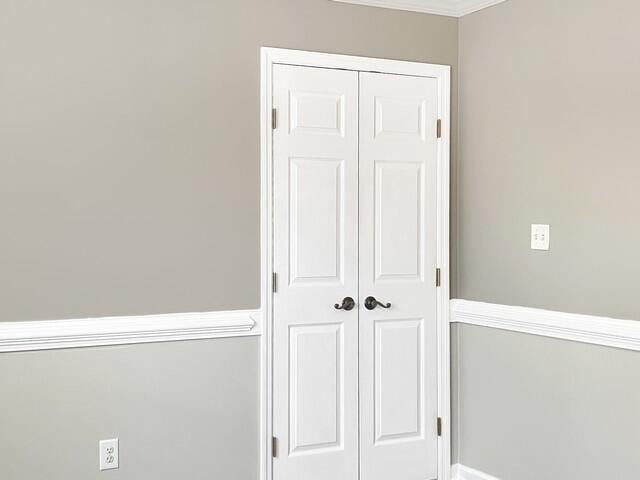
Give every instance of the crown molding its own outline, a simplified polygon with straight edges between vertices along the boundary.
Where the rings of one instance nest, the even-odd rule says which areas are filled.
[[[393,9],[448,16],[455,17],[460,17],[491,6],[504,2],[506,0],[332,0],[338,2]]]
[[[454,2],[458,4],[458,18],[475,12],[480,10],[485,9],[503,2],[507,0],[454,0]]]

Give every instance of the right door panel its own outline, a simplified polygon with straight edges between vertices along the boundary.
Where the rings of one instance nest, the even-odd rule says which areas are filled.
[[[359,249],[360,334],[359,341],[360,413],[360,480],[424,480],[437,478],[437,347],[435,274],[436,270],[437,154],[437,79],[360,72]],[[365,308],[366,297],[373,297],[381,303],[371,310]]]

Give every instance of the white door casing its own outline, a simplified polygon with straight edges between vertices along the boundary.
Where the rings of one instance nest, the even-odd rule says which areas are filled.
[[[424,480],[437,478],[437,303],[435,275],[437,266],[436,222],[437,200],[437,82],[434,78],[415,77],[361,72],[360,77],[359,225],[360,343],[359,365],[360,379],[360,480]],[[392,307],[386,309],[380,306],[372,310],[364,308],[365,298],[371,296]]]
[[[358,474],[358,370],[358,311],[336,310],[334,305],[346,297],[357,298],[358,286],[357,254],[358,202],[358,72],[276,65],[274,69],[274,106],[279,113],[279,126],[274,132],[274,268],[278,275],[277,293],[274,297],[274,371],[273,430],[279,441],[277,456],[273,462],[274,478],[285,480],[355,480]]]
[[[282,49],[262,47],[261,52],[261,215],[262,313],[265,319],[264,332],[261,338],[261,461],[260,480],[289,480],[281,475],[286,462],[283,456],[288,455],[291,448],[286,438],[291,427],[288,423],[284,428],[279,420],[282,395],[277,394],[278,382],[289,378],[291,363],[303,373],[298,378],[305,379],[319,373],[304,367],[314,363],[313,357],[336,358],[343,352],[337,347],[340,334],[349,331],[345,321],[331,322],[309,325],[300,314],[297,321],[303,318],[301,326],[310,328],[306,331],[299,330],[293,335],[287,337],[286,348],[294,352],[304,352],[303,358],[283,362],[277,347],[278,337],[282,332],[277,303],[278,297],[289,288],[290,274],[288,270],[284,275],[276,256],[279,249],[276,216],[279,203],[276,199],[279,186],[276,163],[278,133],[291,133],[289,115],[276,97],[276,70],[285,64],[326,69],[335,69],[351,71],[346,73],[382,72],[390,74],[430,79],[437,87],[437,118],[442,120],[441,138],[437,141],[436,155],[437,171],[436,175],[437,199],[435,233],[437,248],[437,265],[441,270],[441,287],[437,289],[436,333],[437,331],[437,415],[442,418],[442,436],[437,438],[438,480],[450,480],[450,416],[449,393],[450,378],[449,369],[449,320],[448,316],[449,280],[449,193],[450,67],[440,65]],[[383,354],[411,343],[415,346],[402,352],[402,361],[385,362],[382,357],[378,370],[383,375],[390,369],[413,368],[416,380],[420,368],[419,357],[424,357],[424,365],[428,364],[433,353],[429,351],[429,342],[420,345],[412,340],[422,332],[425,339],[428,328],[424,328],[428,320],[421,321],[419,315],[407,318],[396,301],[391,310],[396,309],[395,315],[378,309],[372,313],[382,319],[377,326],[381,331],[377,337],[387,341],[381,343]],[[336,454],[339,462],[345,459],[330,444],[335,443],[335,430],[318,428],[313,434],[303,428],[295,432],[298,437],[295,442],[304,448],[297,448],[288,465],[289,478],[305,479],[308,466],[313,463],[295,462],[306,455],[310,458]],[[410,423],[415,420],[418,410],[416,406],[415,416],[388,417],[386,424],[381,423],[378,432],[378,445],[373,445],[384,458],[385,451],[395,443],[409,445],[417,440]],[[297,122],[303,128],[298,130],[299,135],[316,133],[321,136],[321,131],[339,130],[335,121],[327,123],[329,109],[320,105],[315,114],[306,117],[309,121],[299,116]],[[386,129],[383,118],[382,125],[388,133],[399,134],[412,128],[398,114],[407,109],[400,103],[387,108],[387,112],[396,112],[392,117],[387,115],[391,122],[395,116],[398,122],[387,123]],[[337,272],[320,267],[322,262],[310,263],[302,261],[294,276],[304,281],[305,273],[316,269],[315,274],[326,280]],[[379,264],[378,274],[382,279],[398,270],[404,270],[403,275],[408,271],[406,257],[390,259],[393,263]],[[317,465],[319,469],[311,468],[312,478],[343,478],[332,471],[326,471],[327,466],[320,461]],[[395,168],[391,164],[387,179],[393,179],[394,175],[402,181],[409,179],[410,168]],[[416,386],[421,382],[417,379],[414,383],[401,381],[396,387],[410,394],[404,398],[416,397]],[[300,405],[305,406],[305,394],[316,388],[304,382],[298,382],[296,391],[302,392]],[[329,412],[329,420],[335,419],[338,408],[327,409],[326,395],[318,397],[320,409]],[[326,375],[327,369],[321,379],[324,385],[341,385],[335,374]],[[278,125],[275,132],[272,127],[272,107],[278,110]],[[432,407],[426,405],[424,431],[432,429],[427,416]],[[278,293],[273,294],[274,280],[271,272],[278,272]],[[297,418],[314,420],[314,415],[303,410]],[[426,279],[433,278],[433,273],[426,271],[430,268],[425,261],[423,273]],[[307,172],[317,169],[322,170],[322,164],[312,162]],[[398,199],[408,203],[412,194],[410,190]],[[355,472],[347,473],[348,477],[355,480],[360,473],[357,466]],[[402,241],[392,235],[384,238],[388,243]],[[425,378],[420,388],[428,389],[431,380]],[[362,300],[369,294],[362,287],[358,292]],[[319,175],[327,183],[331,183],[331,174]],[[358,314],[362,316],[360,323],[364,322],[364,308],[360,304]],[[284,396],[287,402],[294,390],[287,390]],[[380,293],[379,300],[393,301]],[[278,436],[277,449],[271,439]],[[401,467],[400,471],[411,473],[411,469]],[[342,297],[342,291],[338,298],[330,300],[337,303]],[[424,454],[431,458],[428,445]],[[385,400],[385,391],[379,391],[379,395]],[[304,182],[304,171],[297,176]],[[278,371],[280,366],[286,367],[286,372]],[[342,378],[346,379],[350,372],[346,371]],[[346,361],[348,353],[339,358]],[[289,337],[299,337],[291,343]],[[375,369],[375,359],[369,366]],[[332,254],[331,250],[324,249],[324,253]],[[309,280],[306,286],[311,287],[313,281]],[[386,413],[384,405],[379,413]],[[424,470],[431,469],[428,465],[423,465]],[[354,313],[339,312],[348,316]],[[395,471],[392,478],[399,478]],[[425,478],[419,480],[428,480],[436,475]],[[425,121],[425,127],[433,131]],[[344,363],[341,368],[349,370]],[[363,456],[367,454],[363,445]],[[416,196],[417,187],[412,190]],[[366,341],[363,337],[359,345]],[[372,428],[375,436],[375,423]],[[325,426],[333,424],[330,420]],[[363,361],[361,356],[356,362]],[[341,362],[334,360],[334,365]],[[330,84],[323,82],[325,87]],[[295,418],[287,412],[290,418]],[[348,460],[342,466],[349,464]],[[323,327],[318,330],[315,326]]]

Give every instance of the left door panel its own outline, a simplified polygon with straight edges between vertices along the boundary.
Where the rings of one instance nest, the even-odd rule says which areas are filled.
[[[347,297],[358,299],[358,72],[283,65],[275,65],[273,73],[273,104],[278,116],[278,124],[273,133],[274,190],[274,270],[278,275],[278,285],[273,302],[273,353],[273,432],[278,441],[277,455],[273,462],[274,480],[352,480],[358,477],[358,307],[348,310],[335,308]]]

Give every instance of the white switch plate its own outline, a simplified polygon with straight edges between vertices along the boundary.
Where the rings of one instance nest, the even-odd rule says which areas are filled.
[[[99,442],[100,454],[100,470],[119,469],[119,442],[117,438],[115,439],[103,440]]]
[[[531,229],[531,250],[549,250],[550,246],[550,226],[541,224],[532,224]]]

